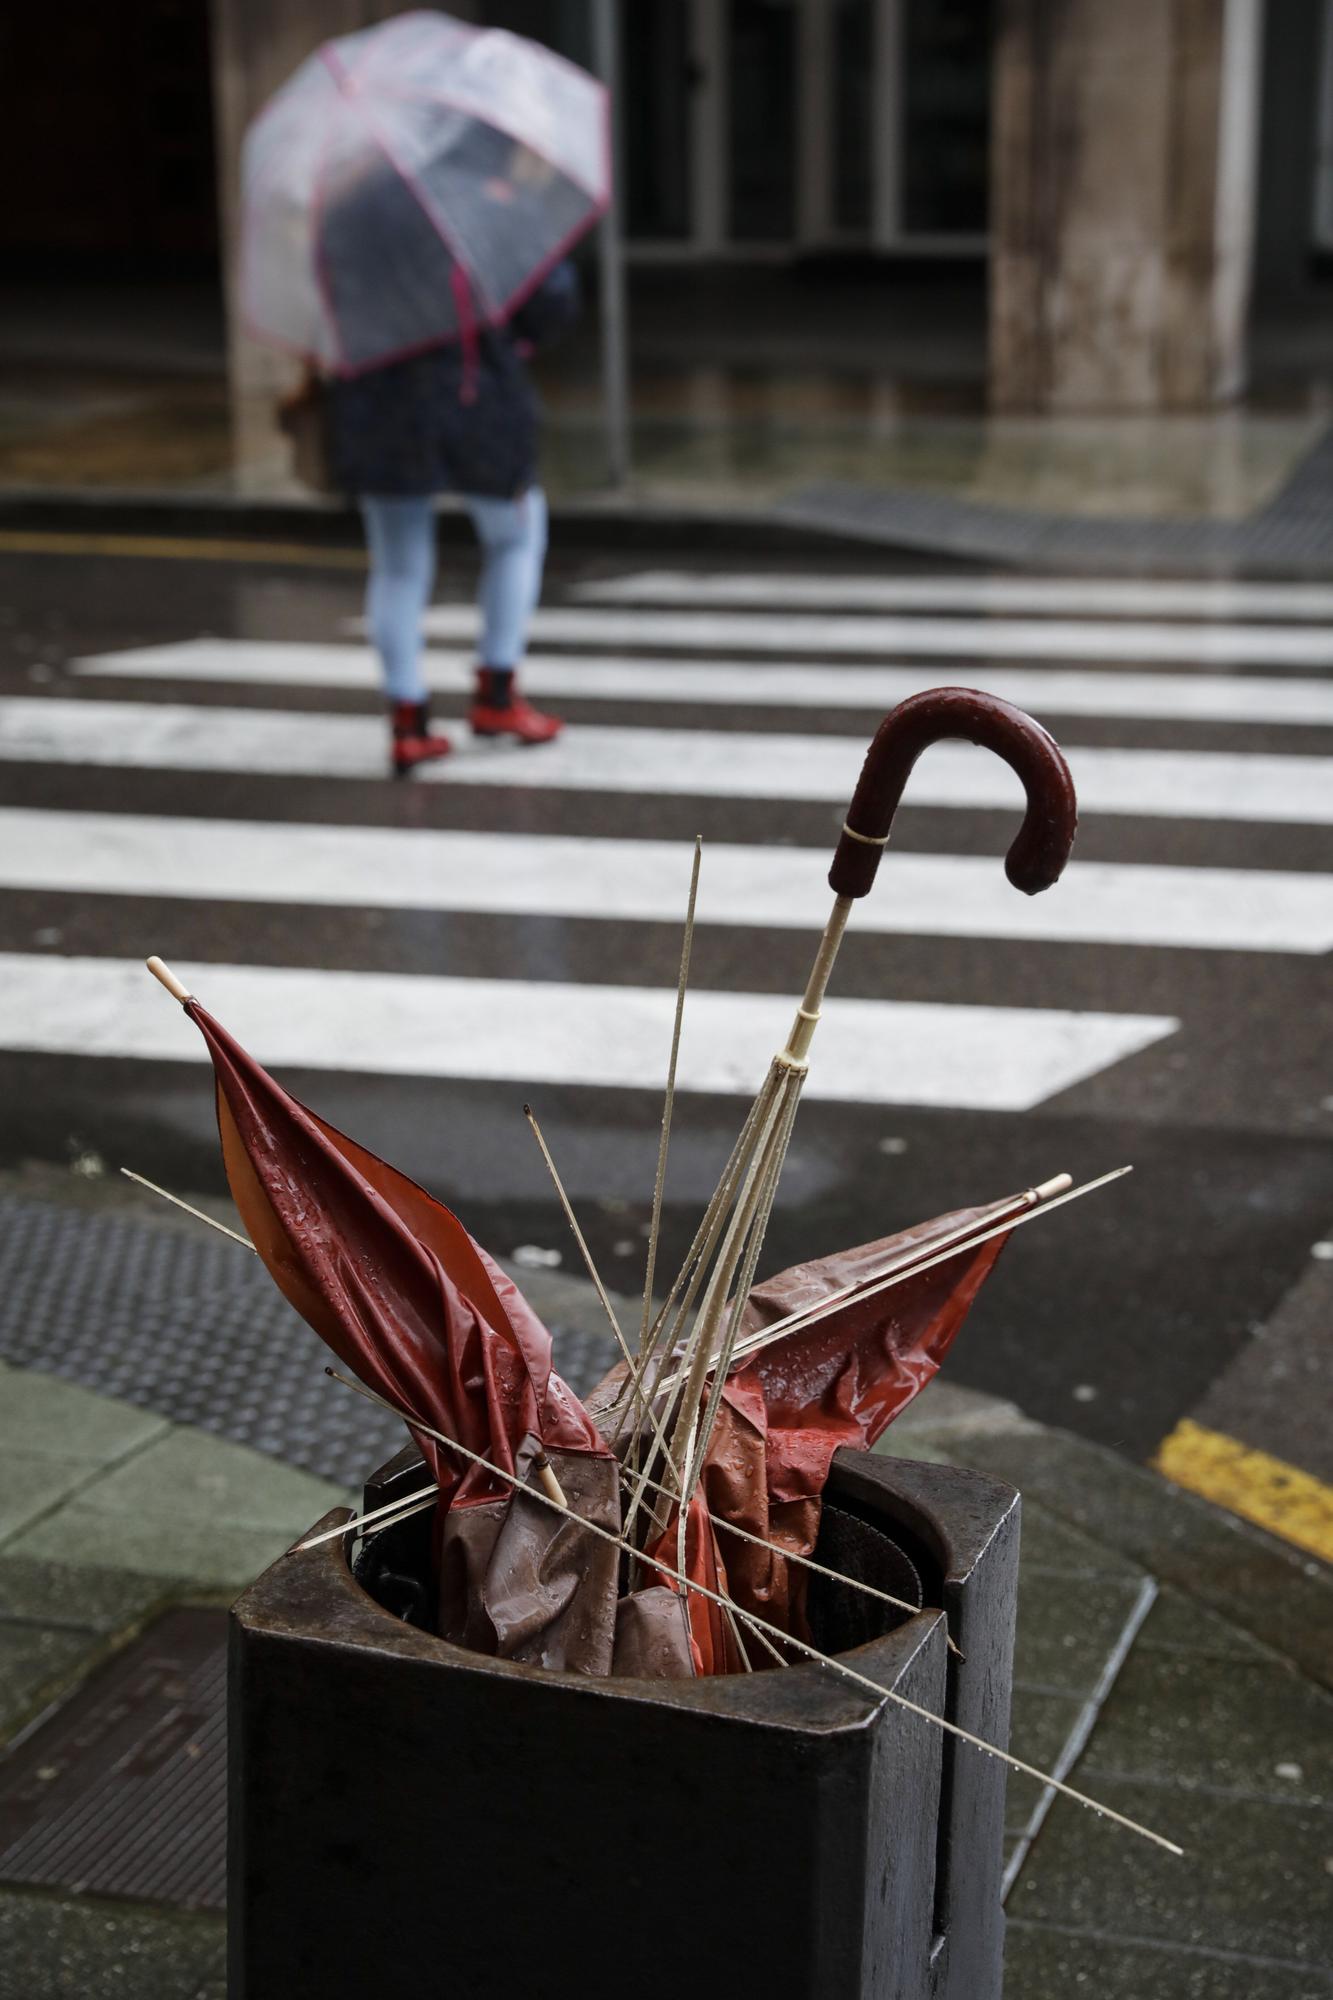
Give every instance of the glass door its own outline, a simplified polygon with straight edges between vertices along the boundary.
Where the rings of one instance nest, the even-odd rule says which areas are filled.
[[[807,12],[812,0],[731,0],[727,9],[727,235],[731,243],[791,243],[797,234],[798,118],[798,13]],[[808,88],[809,79],[800,78],[801,88]]]
[[[992,0],[622,0],[622,156],[628,241],[639,256],[778,257],[825,249],[945,250],[982,247],[985,240]]]

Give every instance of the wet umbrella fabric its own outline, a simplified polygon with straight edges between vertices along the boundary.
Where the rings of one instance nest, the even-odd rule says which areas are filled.
[[[412,1181],[317,1117],[287,1092],[194,1000],[185,1008],[205,1039],[215,1070],[219,1130],[228,1182],[251,1239],[281,1291],[340,1359],[384,1400],[522,1477],[539,1449],[546,1451],[578,1512],[615,1531],[620,1521],[617,1465],[579,1400],[551,1367],[551,1337],[517,1289],[451,1212]],[[411,1431],[439,1489],[440,1629],[482,1650],[591,1673],[609,1672],[615,1629],[616,1551],[472,1464],[463,1471],[426,1430]]]
[[[242,311],[256,336],[308,358],[330,373],[356,373],[504,321],[608,205],[611,174],[605,90],[594,78],[537,43],[501,30],[479,29],[437,13],[414,12],[325,44],[300,67],[251,127],[243,151]]]
[[[732,1366],[687,1524],[685,1571],[692,1581],[729,1594],[738,1606],[808,1640],[804,1610],[808,1573],[783,1555],[812,1556],[818,1538],[822,1495],[834,1454],[841,1445],[868,1449],[938,1370],[1008,1238],[1007,1231],[903,1278],[874,1296],[851,1296]],[[926,1258],[963,1232],[978,1232],[1024,1210],[1030,1197],[1021,1196],[947,1213],[889,1237],[792,1267],[752,1290],[742,1319],[741,1339],[813,1307],[850,1285],[865,1286],[892,1270]],[[696,1596],[690,1606],[697,1672],[730,1672],[739,1664],[734,1635],[713,1605]],[[623,1366],[613,1371],[588,1398],[589,1411],[603,1418],[614,1408],[625,1378]],[[665,1529],[648,1543],[648,1553],[675,1565],[678,1515],[673,1506]],[[763,1548],[726,1532],[726,1522],[777,1548]]]
[[[701,1482],[711,1515],[798,1555],[813,1555],[819,1529],[821,1498],[834,1454],[843,1445],[868,1449],[937,1372],[1008,1238],[1005,1232],[867,1297],[851,1296],[804,1327],[795,1327],[741,1362],[729,1373]],[[1022,1205],[1022,1199],[951,1212],[890,1237],[790,1268],[752,1291],[742,1319],[741,1339],[809,1307],[851,1283],[862,1284],[906,1258],[924,1257],[967,1225],[980,1230]],[[722,1530],[733,1596],[739,1605],[808,1638],[803,1611],[807,1571]]]

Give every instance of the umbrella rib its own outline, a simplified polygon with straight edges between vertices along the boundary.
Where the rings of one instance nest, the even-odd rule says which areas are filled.
[[[641,1365],[648,1345],[652,1295],[659,1241],[664,1187],[673,1114],[679,1051],[692,948],[702,849],[702,836],[696,836],[684,928],[673,1026],[651,1212],[639,1346]]]
[[[825,1578],[916,1616],[922,1608],[865,1582],[842,1573],[808,1556],[787,1550],[714,1513],[710,1506],[709,1517],[714,1530],[730,1534]],[[953,1639],[946,1631],[948,1649],[961,1659],[963,1655]],[[647,1483],[669,1497],[674,1497],[666,1487],[656,1480],[649,1479]]]
[[[605,211],[607,204],[604,192],[588,183],[565,164],[556,160],[517,128],[515,120],[504,121],[492,111],[478,111],[471,104],[437,88],[395,89],[392,85],[376,81],[375,95],[390,102],[424,103],[437,104],[503,134],[533,154],[588,200],[591,210],[587,223],[580,228],[579,234]]]
[[[870,1284],[916,1267],[925,1255],[949,1247],[965,1247],[971,1233],[985,1224],[1004,1220],[993,1212],[976,1218],[937,1238],[925,1240],[902,1251],[878,1270],[847,1282],[805,1306],[794,1309],[780,1319],[737,1339],[737,1351],[742,1351],[760,1335],[766,1340],[800,1327],[815,1312],[822,1313],[850,1300]],[[1035,1188],[996,1204],[1007,1215],[1011,1212],[1018,1213],[1043,1198]],[[1060,1183],[1069,1185],[1069,1176],[1060,1176]]]
[[[792,1552],[708,1511],[713,1530],[721,1530],[839,1584],[914,1615],[922,1608],[869,1584],[838,1571],[809,1557]],[[434,1482],[367,1514],[360,1515],[340,1529],[326,1531],[298,1545],[298,1550],[313,1547],[364,1526],[373,1525],[400,1507],[423,1505],[440,1492]],[[367,1386],[327,1366],[326,1375],[397,1417],[401,1415],[396,1406]],[[661,1482],[648,1477],[646,1483],[670,1499],[675,1499],[671,1490]],[[634,1476],[623,1466],[619,1475],[627,1487]],[[958,1647],[945,1630],[949,1650],[961,1658]],[[381,1521],[380,1525],[393,1525],[392,1521]]]
[[[437,1502],[439,1487],[433,1484],[412,1494],[390,1502],[384,1506],[366,1513],[354,1514],[349,1521],[334,1529],[324,1531],[308,1538],[295,1546],[293,1553],[299,1553],[330,1541],[356,1534],[372,1527],[376,1530],[391,1528]]]
[[[783,1108],[783,1081],[775,1065],[771,1066],[760,1096],[761,1111],[744,1165],[724,1200],[722,1213],[727,1216],[726,1229],[701,1300],[680,1369],[687,1379],[672,1441],[681,1440],[692,1426],[706,1377],[709,1348],[724,1298],[718,1298],[719,1291],[725,1292],[740,1256],[751,1216],[746,1211],[754,1198]]]
[[[677,1335],[692,1307],[695,1296],[714,1253],[737,1189],[748,1168],[755,1134],[767,1102],[771,1071],[747,1118],[707,1208],[685,1262],[659,1319],[651,1345],[663,1344],[653,1379],[647,1391],[650,1403],[655,1406],[661,1380],[671,1364]],[[642,1498],[642,1487],[632,1497],[625,1524],[627,1535],[633,1524]],[[642,1424],[637,1420],[630,1438],[630,1449],[637,1452]],[[666,1316],[676,1295],[681,1294],[674,1319],[667,1327]],[[617,1445],[624,1428],[624,1412],[611,1441]]]
[[[806,1330],[844,1304],[856,1305],[1007,1232],[1023,1226],[1134,1171],[1132,1165],[1125,1165],[992,1224],[978,1233],[957,1237],[938,1247],[927,1245],[934,1254],[895,1266],[887,1274],[880,1273],[849,1290],[845,1288],[737,1340],[732,1362],[746,1359],[789,1334]],[[660,1384],[660,1393],[669,1393],[680,1380],[679,1372]]]
[[[174,1206],[256,1255],[260,1254],[249,1239],[133,1170],[121,1166],[120,1171],[123,1176],[147,1189]]]
[[[535,1114],[526,1103],[523,1110],[553,1182],[561,1206],[628,1369],[632,1393],[642,1404],[642,1389],[637,1366],[621,1328],[609,1295],[599,1274]],[[653,1429],[654,1437],[672,1471],[677,1469],[661,1427],[651,1404],[643,1404],[643,1409]]]
[[[774,1069],[771,1065],[736,1149],[708,1206],[702,1251],[664,1346],[649,1396],[655,1407],[660,1381],[671,1361],[675,1336],[690,1309],[695,1292],[715,1254],[719,1263],[714,1263],[675,1380],[691,1370],[705,1331],[718,1269],[735,1229],[735,1207],[756,1171],[758,1150],[767,1144],[777,1104]],[[635,1520],[644,1490],[641,1484],[632,1498],[625,1525],[627,1535]],[[684,1435],[679,1416],[672,1444]],[[728,1231],[721,1250],[716,1247],[724,1229]],[[682,1418],[690,1393],[687,1387],[682,1404]],[[639,1425],[633,1436],[637,1444]]]
[[[872,1297],[911,1276],[983,1243],[995,1235],[1019,1226],[1041,1214],[1099,1188],[1131,1172],[1133,1167],[1127,1165],[1070,1190],[1063,1191],[1053,1198],[1037,1202],[1026,1211],[1006,1221],[1001,1221],[981,1235],[969,1238],[962,1236],[936,1248],[930,1259],[895,1268],[888,1274],[881,1274],[858,1291],[855,1287],[845,1287],[813,1308],[805,1309],[737,1341],[732,1358],[745,1358],[789,1332],[803,1330],[855,1294],[856,1302]],[[913,1609],[906,1603],[826,1568],[809,1558],[799,1556],[751,1534],[732,1523],[713,1517],[714,1526],[797,1563],[905,1609]],[[120,1173],[255,1255],[255,1247],[247,1238],[133,1170],[122,1166]],[[676,1497],[671,1489],[651,1477],[646,1468],[638,1477],[641,1487],[651,1488],[668,1499]],[[360,1393],[371,1396],[393,1414],[399,1414],[390,1403],[358,1383]],[[678,1373],[659,1386],[654,1384],[653,1394],[668,1392],[680,1381]],[[1031,1201],[1042,1192],[1038,1189],[1029,1189],[1021,1199]],[[398,1503],[392,1503],[380,1512],[389,1513]],[[422,1494],[433,1494],[437,1488],[422,1489]],[[658,1443],[663,1444],[662,1431],[658,1427]],[[623,1410],[616,1437],[623,1425]],[[1053,1186],[1056,1182],[1046,1182],[1041,1187]],[[950,1637],[949,1646],[956,1650]]]
[[[733,1182],[759,1113],[759,1103],[752,1103],[740,1133],[723,1168],[721,1178],[705,1210],[685,1258],[668,1294],[653,1323],[643,1364],[646,1379],[647,1365],[661,1342],[669,1322],[674,1333],[690,1310],[704,1270],[715,1246],[726,1201],[726,1190]],[[669,1360],[672,1343],[668,1338],[666,1354],[660,1358],[650,1394],[656,1394],[658,1382]],[[618,1443],[624,1426],[623,1410],[611,1443]]]
[[[918,1703],[775,1626],[738,1606],[732,1607],[747,1626],[799,1652],[873,1694],[879,1700],[888,1699],[944,1731],[1063,1794],[1079,1804],[1141,1836],[1178,1857],[1184,1853],[1174,1842],[1029,1764]],[[689,1591],[694,1592],[725,1611],[729,1599],[658,1558],[648,1556],[617,1534],[582,1516],[456,1440],[413,1417],[403,1415],[403,1420],[535,1501],[569,1517],[586,1532],[632,1556]],[[358,1386],[334,1369],[325,1371],[348,1386]]]
[[[735,1289],[734,1301],[713,1366],[714,1381],[725,1382],[766,1235],[800,1100],[801,1073],[793,1072],[773,1140],[771,1158],[765,1172],[765,1183],[750,1223],[746,1253]],[[686,1502],[699,1479],[720,1405],[720,1398],[709,1394],[687,1475]]]
[[[450,227],[423,185],[398,159],[378,120],[362,97],[360,102],[365,113],[367,128],[372,139],[428,220],[469,288],[483,301],[486,310],[480,317],[483,322],[498,319],[500,310],[479,282],[470,262]]]
[[[851,1303],[859,1303],[993,1239],[1025,1225],[1134,1171],[1129,1163],[987,1227],[980,1232],[946,1246],[913,1263],[874,1280],[852,1296]],[[803,1331],[848,1300],[840,1298],[830,1302],[821,1301],[798,1317],[761,1329],[737,1342],[736,1355],[743,1359],[791,1331]]]

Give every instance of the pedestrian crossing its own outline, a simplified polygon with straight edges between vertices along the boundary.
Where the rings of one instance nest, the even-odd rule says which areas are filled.
[[[682,661],[645,655],[571,657],[536,653],[525,663],[524,684],[535,697],[615,702],[882,711],[940,681],[938,669],[856,666],[831,674],[812,671],[808,665],[748,661],[740,677],[729,660]],[[985,685],[999,697],[1047,716],[1333,726],[1333,682],[1315,678],[986,668]],[[374,687],[377,668],[370,648],[348,645],[199,639],[83,658],[73,663],[79,676],[243,686],[341,689]],[[425,655],[426,676],[434,693],[459,694],[470,689],[474,672],[470,653],[435,650]]]
[[[0,808],[0,888],[169,898],[644,922],[679,923],[688,893],[692,851],[684,843],[636,839],[628,863],[624,841],[600,838],[208,820],[174,816]],[[895,855],[888,893],[867,898],[855,921],[860,932],[1305,954],[1333,950],[1333,879],[1273,871],[1085,863],[1077,866],[1077,894],[1028,897],[998,893],[994,859],[908,853]],[[710,843],[700,891],[699,921],[735,929],[819,931],[828,913],[826,851]]]
[[[178,962],[173,968],[265,1064],[386,1076],[659,1089],[676,1001],[671,990],[552,981],[536,982]],[[825,1006],[808,1091],[813,1100],[1019,1112],[1175,1031],[1171,1017],[832,999]],[[200,1062],[199,1034],[183,1015],[147,1005],[142,960],[0,954],[0,1048],[91,1057]],[[681,1091],[750,1097],[761,1080],[768,1051],[782,1046],[792,1023],[794,1001],[774,995],[702,991],[693,994],[676,1087]],[[959,1048],[966,1049],[970,1074],[963,1080]]]
[[[1074,614],[1082,618],[1140,617],[1214,619],[1333,620],[1333,588],[1328,585],[1210,580],[1003,577],[960,574],[937,576],[855,576],[783,573],[718,573],[658,570],[599,579],[576,586],[571,595],[579,602],[645,606],[711,606],[734,609],[813,608],[841,611],[928,611],[1041,615]]]
[[[680,924],[690,875],[691,845],[658,837],[653,806],[672,799],[752,809],[733,837],[706,844],[697,923],[717,948],[688,1009],[679,1087],[691,1095],[749,1096],[796,1000],[762,973],[779,940],[818,932],[828,911],[828,857],[866,749],[868,718],[943,680],[985,686],[1054,724],[1074,771],[1083,822],[1106,826],[1101,848],[1050,895],[1026,900],[1004,883],[993,815],[1021,810],[1022,788],[1002,761],[962,743],[936,745],[913,772],[908,797],[940,851],[892,851],[875,891],[854,912],[846,970],[877,941],[956,940],[964,954],[926,997],[875,984],[828,1000],[808,1087],[812,1102],[1006,1114],[1032,1111],[1123,1065],[1188,1060],[1192,956],[1296,963],[1333,950],[1333,869],[1189,865],[1153,858],[1171,827],[1321,828],[1333,824],[1333,625],[1333,593],[1316,586],[1081,583],[1067,579],[779,576],[653,570],[583,583],[539,616],[524,685],[536,699],[576,704],[566,735],[536,752],[456,736],[456,754],[398,789],[386,785],[381,721],[346,710],[348,690],[375,690],[374,656],[350,633],[286,640],[188,636],[83,655],[69,663],[75,686],[0,697],[0,774],[29,770],[22,802],[0,808],[0,896],[59,899],[96,919],[97,945],[64,958],[10,933],[0,954],[0,1052],[123,1062],[201,1063],[198,1035],[146,990],[140,963],[176,910],[226,908],[225,943],[179,970],[263,1061],[357,1076],[658,1093],[676,1003],[649,929]],[[364,962],[321,969],[297,942],[353,911],[477,918],[534,943],[502,978],[471,965],[402,969],[391,932],[354,934]],[[443,603],[429,613],[431,685],[455,701],[470,684],[474,609]],[[1135,950],[1151,956],[1131,1005],[1089,1006],[1089,966]],[[989,954],[1004,945],[1044,954],[1022,1005],[995,1003]],[[124,775],[114,806],[72,798],[67,776]],[[558,942],[564,924],[597,926],[605,951],[571,955]],[[576,799],[605,832],[568,832],[556,807]],[[1255,729],[1296,731],[1290,750],[1256,747]],[[458,824],[439,825],[420,807],[445,791]],[[293,806],[296,780],[319,782],[319,806]],[[615,721],[579,718],[583,702],[612,704]],[[275,911],[292,961],[274,963]],[[150,809],[138,790],[151,776],[165,805]],[[827,811],[827,837],[812,833],[809,808]],[[807,811],[794,847],[783,815]],[[1135,851],[1103,859],[1132,830]]]
[[[719,648],[800,655],[814,661],[844,656],[1070,660],[1143,661],[1238,665],[1327,667],[1333,664],[1333,626],[1116,620],[863,616],[831,611],[817,616],[803,611],[653,610],[592,605],[539,609],[531,627],[534,640],[564,645],[635,646],[649,636],[654,645],[696,650]],[[431,639],[460,640],[472,637],[476,618],[470,606],[442,605],[429,610],[424,626]]]
[[[612,794],[647,794],[846,804],[867,748],[865,735],[838,737],[759,731],[581,725],[540,751],[464,738],[455,757],[423,768],[414,783]],[[68,763],[134,770],[247,773],[382,781],[383,745],[359,715],[302,714],[299,726],[284,711],[169,702],[65,701],[19,696],[0,700],[0,741],[10,762]],[[1333,756],[1105,748],[1064,741],[1084,816],[1099,814],[1333,825]],[[1023,803],[1020,783],[1005,763],[968,744],[937,745],[912,778],[914,807],[1008,810]]]

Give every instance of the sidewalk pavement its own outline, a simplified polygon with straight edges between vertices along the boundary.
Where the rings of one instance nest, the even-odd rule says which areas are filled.
[[[543,464],[557,546],[623,550],[650,541],[710,552],[772,548],[870,561],[887,548],[904,557],[1144,574],[1333,576],[1333,434],[1328,427],[1333,298],[1325,286],[1256,318],[1248,400],[1205,412],[1016,416],[987,411],[984,271],[947,274],[759,269],[633,272],[632,485],[608,492],[597,318],[538,364],[547,417]],[[326,542],[332,532],[360,542],[354,517],[311,498],[295,482],[267,392],[239,416],[252,456],[236,465],[219,296],[192,284],[131,292],[49,285],[6,287],[0,323],[0,525],[18,534],[94,531],[96,521],[154,520],[157,533]]]
[[[1333,578],[1333,429],[1308,418],[1270,454],[1281,465],[1267,481],[1253,480],[1228,513],[1167,506],[1155,494],[1156,470],[1144,475],[1148,499],[1104,487],[1106,465],[1127,439],[1106,427],[1101,435],[1081,436],[1057,419],[1028,443],[999,434],[998,425],[971,419],[962,444],[923,419],[923,437],[902,466],[857,464],[820,447],[818,431],[788,441],[780,472],[760,480],[731,476],[720,460],[747,454],[737,439],[693,440],[676,446],[667,472],[646,453],[627,488],[607,490],[598,478],[577,479],[558,470],[561,453],[586,458],[594,447],[576,426],[572,446],[553,431],[549,485],[553,546],[566,553],[623,554],[671,549],[734,560],[739,554],[797,555],[864,565],[889,556],[901,563],[950,567],[959,563],[1135,577]],[[360,564],[360,523],[354,507],[303,493],[278,463],[252,484],[219,473],[210,484],[85,479],[77,466],[63,480],[7,480],[0,461],[0,549],[84,553],[187,555],[190,539],[203,558]],[[936,460],[1006,467],[993,481],[930,471]],[[1025,452],[1061,462],[1059,481],[1023,480]],[[1104,496],[1100,509],[1073,504],[1074,485]]]
[[[1007,2000],[1147,2000],[1310,2000],[1333,1993],[1333,1695],[1333,1570],[1104,1449],[1029,1422],[1015,1406],[943,1382],[935,1383],[887,1434],[895,1453],[971,1465],[1023,1489],[1023,1551],[1012,1746],[1017,1754],[1181,1842],[1188,1854],[1178,1862],[1015,1774],[1009,1780],[1010,1877]],[[150,2000],[223,2000],[223,1920],[218,1911],[80,1893],[76,1883],[37,1888],[5,1879],[7,1770],[29,1770],[28,1800],[58,1768],[32,1764],[44,1727],[169,1605],[222,1605],[347,1490],[278,1458],[64,1378],[59,1325],[49,1322],[38,1367],[0,1364],[0,1732],[11,1756],[0,1755],[0,2000],[141,1996]],[[589,1287],[562,1274],[523,1271],[520,1279],[588,1380],[607,1356],[599,1309]],[[149,1247],[170,1258],[199,1225],[109,1211],[81,1192],[76,1216],[103,1215],[99,1260],[116,1313],[124,1310],[109,1249],[119,1243],[128,1273]],[[62,1206],[51,1182],[0,1192],[0,1241],[33,1242],[36,1211]],[[225,1370],[227,1342],[214,1322],[215,1363]],[[312,1341],[302,1366],[320,1374]]]

